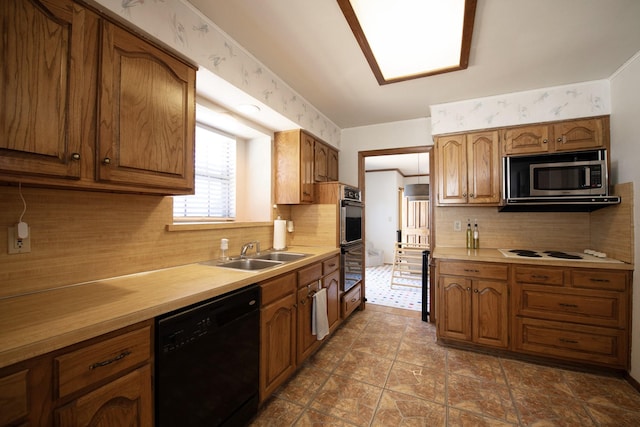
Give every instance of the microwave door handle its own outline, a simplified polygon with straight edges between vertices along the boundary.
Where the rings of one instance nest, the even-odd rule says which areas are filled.
[[[586,189],[591,187],[590,177],[591,179],[591,172],[590,167],[586,166],[584,169],[584,179]]]

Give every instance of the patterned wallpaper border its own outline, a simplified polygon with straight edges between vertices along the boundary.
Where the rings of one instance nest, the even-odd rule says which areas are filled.
[[[261,63],[251,55],[212,22],[186,1],[180,0],[90,0],[106,9],[176,50],[200,65],[297,124],[331,144],[339,148],[341,129]]]
[[[489,97],[435,105],[431,105],[432,135],[472,130],[567,119],[611,114],[610,99],[610,84],[609,80],[594,81],[513,93]]]

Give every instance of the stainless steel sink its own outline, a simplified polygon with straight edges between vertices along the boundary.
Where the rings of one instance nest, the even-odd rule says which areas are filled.
[[[249,271],[261,270],[278,266],[288,262],[294,261],[308,256],[308,254],[291,252],[268,252],[245,258],[236,259],[228,261],[212,260],[200,262],[199,264],[233,269]]]
[[[283,261],[268,260],[264,259],[247,258],[221,263],[217,266],[221,267],[244,270],[260,270],[268,268],[277,266],[283,264]]]
[[[252,259],[263,260],[270,260],[286,262],[294,261],[303,258],[307,256],[307,254],[290,252],[268,252],[270,253],[265,253],[252,257]]]

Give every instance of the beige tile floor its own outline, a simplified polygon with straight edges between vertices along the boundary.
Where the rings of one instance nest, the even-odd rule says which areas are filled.
[[[265,403],[251,425],[256,426],[547,426],[640,426],[640,394],[623,379],[565,370],[443,347],[435,343],[435,326],[421,321],[419,312],[394,309],[368,304],[366,310],[355,312],[315,354],[299,368],[297,373]]]

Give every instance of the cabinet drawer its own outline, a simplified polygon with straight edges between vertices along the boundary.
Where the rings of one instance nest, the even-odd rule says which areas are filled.
[[[358,308],[361,302],[361,284],[358,284],[355,286],[342,296],[341,313],[343,319],[347,318],[354,310]]]
[[[304,268],[300,269],[297,274],[298,274],[298,287],[305,286],[314,281],[321,279],[322,275],[322,270],[323,266],[322,263],[318,263],[311,266]]]
[[[260,283],[261,289],[261,302],[262,306],[265,306],[284,297],[289,294],[294,294],[297,288],[296,283],[296,273],[292,273],[287,275],[279,277]]]
[[[447,275],[456,275],[474,278],[483,278],[503,280],[507,280],[508,272],[508,266],[503,264],[493,263],[456,262],[443,261],[439,263],[439,273]]]
[[[10,375],[8,375],[0,378],[0,402],[2,409],[0,412],[0,425],[10,424],[28,415],[27,379],[28,371],[26,369]]]
[[[517,309],[517,314],[533,317],[601,326],[625,328],[627,316],[627,302],[623,293],[606,291],[582,290],[567,288],[551,288],[533,285],[522,285],[519,290]]]
[[[545,356],[552,356],[621,368],[627,368],[627,332],[623,330],[581,325],[570,325],[566,323],[523,318],[518,317],[515,321],[515,350],[517,351]]]
[[[571,275],[571,280],[572,286],[579,288],[598,289],[622,291],[626,290],[627,276],[627,272],[615,271],[603,271],[581,270],[572,270]]]
[[[562,286],[564,282],[564,269],[558,269],[538,267],[532,267],[518,266],[514,268],[515,282],[526,283],[533,283],[557,286]]]
[[[140,329],[107,339],[55,358],[54,370],[57,381],[57,396],[61,398],[90,385],[147,361],[150,357],[151,346],[150,333],[150,325]]]
[[[338,269],[340,265],[340,259],[339,255],[336,255],[336,256],[322,262],[323,275],[326,275]]]

